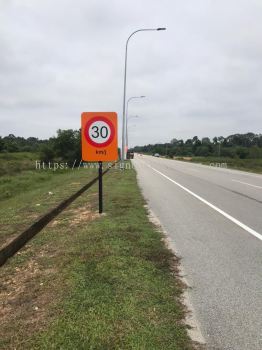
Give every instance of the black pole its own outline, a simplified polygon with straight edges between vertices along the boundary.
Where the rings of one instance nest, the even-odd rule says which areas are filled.
[[[102,169],[103,171],[102,161],[99,161],[99,213],[101,214],[103,211],[103,195],[102,190],[103,192],[102,179]]]

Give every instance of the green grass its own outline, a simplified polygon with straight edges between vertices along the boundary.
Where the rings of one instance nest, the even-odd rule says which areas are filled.
[[[2,347],[6,349],[147,349],[192,349],[193,347],[187,335],[186,327],[183,323],[184,309],[180,302],[182,287],[172,268],[174,257],[164,244],[162,235],[148,220],[145,204],[137,185],[135,171],[129,170],[122,172],[113,169],[104,177],[104,205],[106,214],[99,217],[97,213],[97,199],[96,186],[82,196],[57,218],[57,224],[49,226],[30,242],[30,246],[10,260],[2,270],[8,281],[16,273],[16,281],[29,268],[28,262],[37,266],[35,274],[18,299],[11,303],[18,303],[6,320],[2,332]],[[40,306],[38,312],[32,311],[34,305]],[[60,193],[63,187],[56,189]],[[10,285],[6,284],[7,292]]]
[[[59,171],[45,170],[23,171],[15,176],[4,176],[0,177],[0,246],[11,236],[17,234],[34,222],[39,216],[45,213],[50,209],[72,194],[97,175],[96,169],[76,169],[72,170]]]
[[[68,171],[60,171],[54,172],[51,170],[33,170],[29,171],[23,171],[15,176],[11,175],[5,175],[0,177],[0,201],[10,198],[14,197],[18,194],[24,193],[28,191],[31,191],[40,187],[42,183],[52,181],[55,177],[58,178],[61,173],[68,174]]]
[[[43,174],[39,175],[35,170],[35,163],[38,158],[38,154],[31,153],[27,152],[22,152],[18,153],[0,153],[0,201],[7,198],[10,198],[18,193],[22,193],[30,189],[30,188],[38,183],[38,181],[42,181],[47,178],[47,174]]]
[[[236,158],[216,157],[190,157],[192,162],[200,163],[206,165],[219,166],[221,165],[228,168],[241,170],[245,171],[258,173],[262,173],[262,159],[242,159]],[[182,160],[189,161],[181,157],[180,157],[176,159]]]
[[[0,153],[0,176],[6,175],[13,176],[11,175],[16,175],[20,173],[25,170],[34,170],[35,168],[35,162],[38,158],[39,160],[39,155],[37,153],[23,152],[20,152],[16,153]]]
[[[66,174],[70,174],[70,169],[65,169],[53,170],[53,164],[50,164],[51,168],[52,169],[48,169],[48,165],[46,164],[44,169],[39,167],[39,155],[35,153],[23,152],[18,153],[0,153],[0,201],[13,197],[21,193],[26,193],[35,189],[41,187],[41,183],[48,182],[54,178],[54,175]],[[35,164],[38,160],[38,165]]]

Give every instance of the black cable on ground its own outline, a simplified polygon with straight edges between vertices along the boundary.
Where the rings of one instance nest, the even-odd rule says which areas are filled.
[[[27,229],[21,233],[13,240],[3,248],[0,251],[0,266],[4,265],[6,261],[16,253],[31,239],[38,233],[51,221],[65,209],[84,192],[97,182],[99,177],[98,176],[92,180],[87,184],[85,185],[79,190],[68,198],[63,201],[57,206],[44,215]],[[111,169],[109,168],[103,172],[103,176]]]

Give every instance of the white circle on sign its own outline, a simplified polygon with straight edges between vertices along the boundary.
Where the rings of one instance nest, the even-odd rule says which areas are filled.
[[[102,144],[108,141],[111,135],[111,131],[110,127],[106,122],[102,121],[94,121],[90,126],[88,132],[89,137],[93,142],[98,144]]]

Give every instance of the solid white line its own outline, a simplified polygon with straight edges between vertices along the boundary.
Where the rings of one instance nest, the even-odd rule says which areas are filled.
[[[238,180],[232,179],[233,182],[237,182],[243,184],[257,188],[258,188],[262,189],[262,187],[260,186],[255,185],[244,182]]]
[[[146,165],[154,171],[173,183],[197,199],[210,207],[231,221],[243,229],[257,238],[262,241],[262,235],[246,225],[241,222],[225,212],[201,197],[182,185],[171,179],[171,178],[144,162]]]

